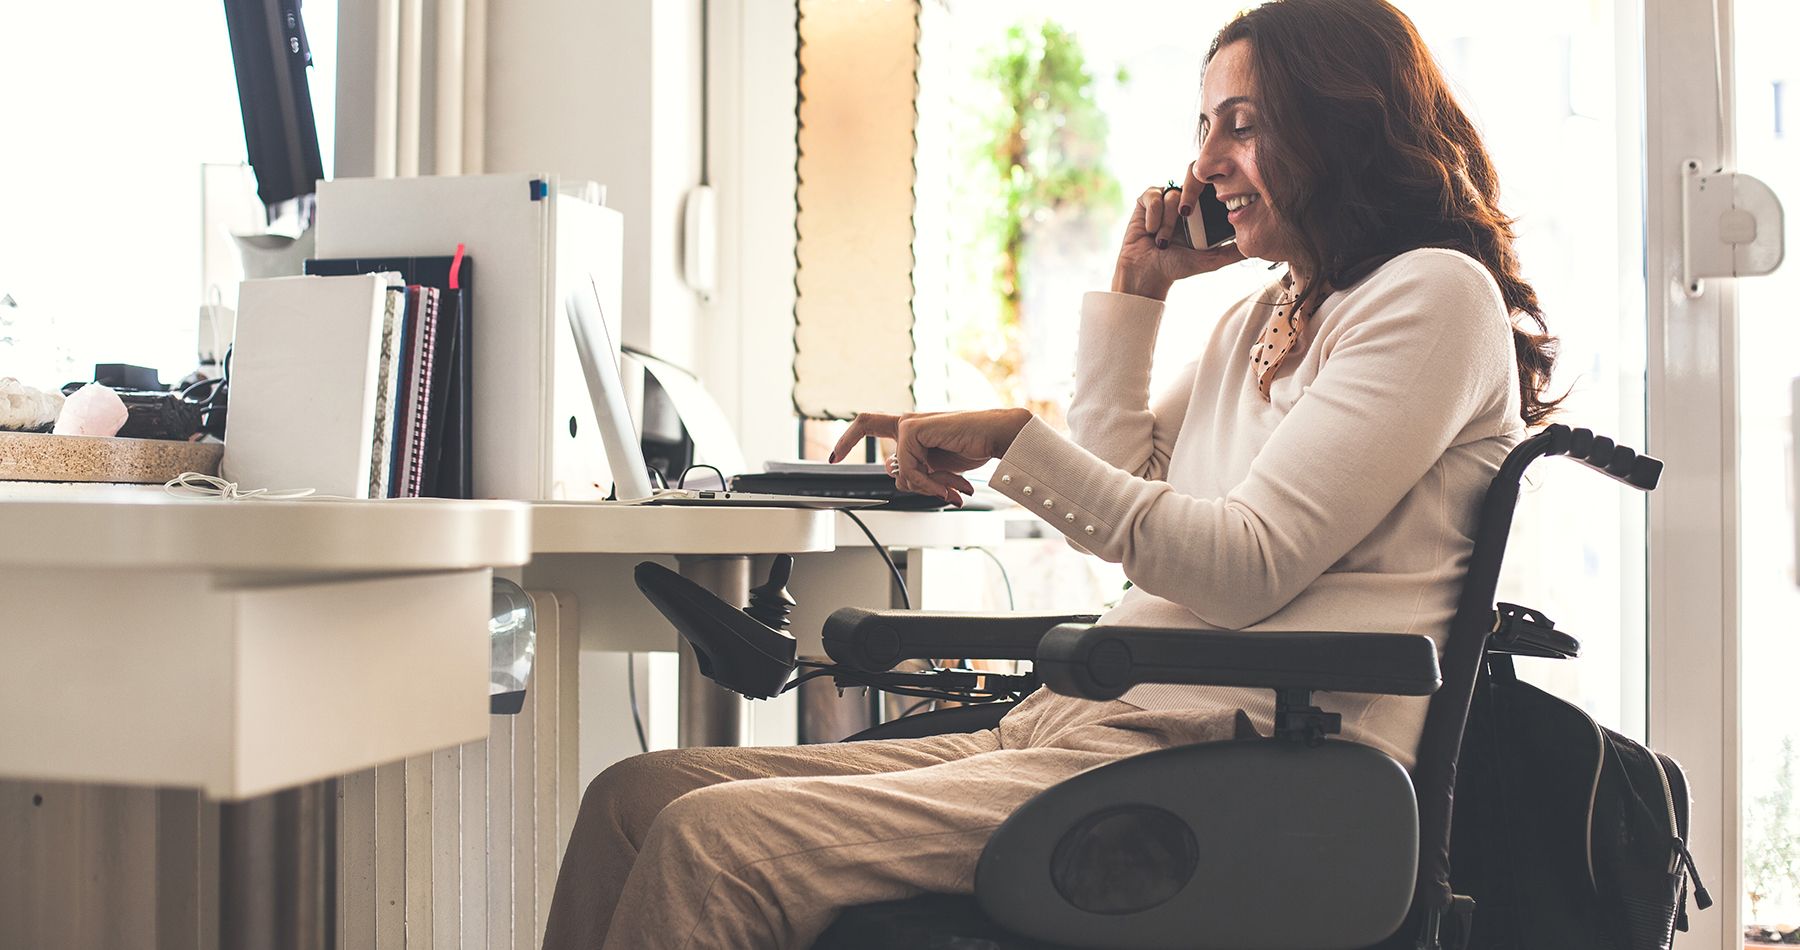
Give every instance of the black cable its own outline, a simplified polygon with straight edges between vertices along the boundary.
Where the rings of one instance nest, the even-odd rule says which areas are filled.
[[[937,700],[925,699],[912,705],[902,712],[897,718],[905,718],[913,714],[922,707],[934,704]]]
[[[878,541],[870,530],[856,514],[848,509],[839,509],[846,515],[861,529],[886,563],[899,587],[903,602],[904,609],[911,610],[912,606],[907,586],[901,573],[883,545]]]
[[[693,463],[686,468],[677,479],[677,487],[685,489],[688,476],[694,469],[699,468],[710,469],[716,474],[720,482],[720,491],[728,490],[728,482],[722,471],[715,466],[705,463]]]
[[[891,694],[969,704],[977,704],[1021,698],[1016,691],[998,691],[954,692],[911,687],[901,687],[889,685],[870,685],[867,687]]]
[[[862,687],[882,692],[932,700],[973,704],[1020,699],[1035,686],[1035,680],[1031,680],[1032,685],[1023,685],[1031,678],[983,671],[960,671],[976,674],[982,682],[995,681],[998,685],[960,685],[937,688],[926,685],[906,685],[907,681],[927,685],[936,673],[953,672],[941,670],[909,674],[891,672],[875,674],[843,666],[803,662],[797,665],[812,667],[809,671],[789,681],[782,689],[784,693],[798,687],[805,682],[827,676],[833,677],[840,688]],[[901,676],[917,678],[901,681]]]
[[[978,547],[967,548],[963,550],[977,550],[988,556],[999,570],[1002,576],[1008,598],[1008,610],[1017,610],[1009,575],[1004,565],[992,551],[985,547]]]
[[[645,753],[649,752],[635,685],[635,653],[627,653],[628,667],[628,693],[634,724],[639,742],[641,751]]]
[[[782,688],[781,692],[785,693],[798,687],[807,681],[825,676],[832,675],[832,670],[828,668],[820,668],[798,676],[787,682]]]

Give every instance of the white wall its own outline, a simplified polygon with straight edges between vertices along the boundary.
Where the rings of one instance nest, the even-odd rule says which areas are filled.
[[[694,296],[679,281],[680,222],[683,194],[699,179],[699,1],[685,0],[489,0],[486,165],[488,171],[543,171],[571,180],[592,179],[607,186],[607,204],[623,212],[626,223],[623,294],[625,341],[682,365],[694,366]]]
[[[703,0],[487,0],[485,171],[542,171],[605,184],[608,204],[625,214],[624,341],[699,372],[736,428],[752,469],[765,458],[794,456],[797,430],[792,408],[796,6],[793,0],[707,0],[710,39],[710,180],[719,193],[719,291],[705,304],[685,286],[681,276],[683,199],[701,180],[701,47]],[[341,0],[338,161],[345,176],[372,173],[375,0]]]

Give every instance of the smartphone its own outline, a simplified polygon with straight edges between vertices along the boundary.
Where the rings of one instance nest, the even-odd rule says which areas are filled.
[[[1198,219],[1203,226],[1205,241],[1204,248],[1211,249],[1230,242],[1235,239],[1235,229],[1228,219],[1228,209],[1217,196],[1214,186],[1209,183],[1204,186],[1198,201],[1197,215],[1179,219],[1173,231],[1172,243],[1191,248],[1197,247],[1190,231],[1190,222]],[[1170,187],[1180,188],[1172,182]]]

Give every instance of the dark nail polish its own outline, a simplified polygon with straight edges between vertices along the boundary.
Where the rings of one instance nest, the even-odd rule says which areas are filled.
[[[1191,216],[1192,210],[1192,205],[1184,204],[1179,207],[1179,214],[1183,217],[1187,217]]]
[[[1158,249],[1166,249],[1169,243],[1168,239],[1164,238],[1160,238],[1156,241]]]

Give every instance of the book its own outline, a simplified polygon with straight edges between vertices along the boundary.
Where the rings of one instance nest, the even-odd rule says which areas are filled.
[[[401,346],[398,361],[398,379],[394,403],[395,435],[389,450],[391,458],[387,497],[417,497],[423,458],[422,448],[428,422],[431,370],[434,361],[431,346],[435,341],[436,289],[410,285],[405,288],[406,304],[400,332]]]
[[[411,391],[409,402],[410,416],[406,421],[406,459],[404,497],[419,497],[427,459],[426,443],[429,430],[436,351],[439,291],[431,287],[409,288],[409,294],[415,294],[418,302],[417,332],[412,341],[414,350],[413,373],[406,381]]]
[[[399,378],[398,361],[401,348],[400,332],[405,310],[406,293],[404,287],[389,287],[387,291],[377,388],[376,412],[369,486],[369,498],[387,498],[391,468],[390,446],[394,443],[396,414],[394,410]]]
[[[313,489],[321,495],[357,498],[369,497],[388,277],[374,274],[342,277],[305,276],[243,281],[231,363],[231,408],[220,472],[243,489]]]
[[[436,357],[433,372],[433,386],[424,470],[420,493],[423,497],[472,498],[472,458],[469,452],[469,434],[472,421],[472,392],[467,383],[471,373],[471,355],[469,351],[469,325],[464,307],[468,299],[466,288],[453,288],[441,290],[438,309]]]
[[[415,334],[418,316],[417,299],[410,284],[402,290],[403,300],[396,358],[396,390],[391,404],[394,431],[387,448],[390,457],[388,480],[384,497],[404,497],[406,454],[406,422],[410,415],[411,387],[408,382],[416,352],[410,343]]]

